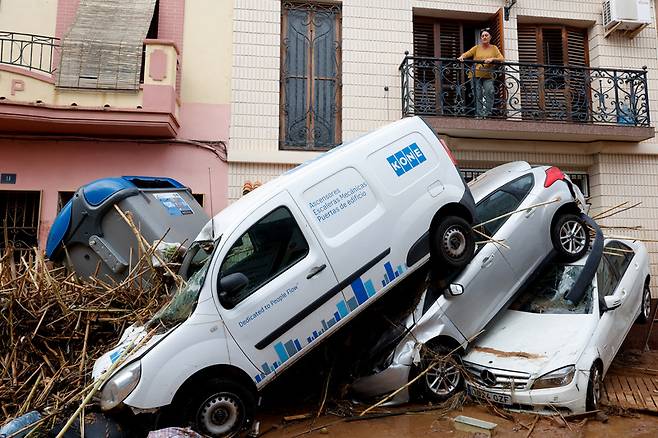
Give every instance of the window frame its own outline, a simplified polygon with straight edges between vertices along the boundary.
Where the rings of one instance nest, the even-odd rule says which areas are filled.
[[[521,179],[530,177],[531,181],[530,187],[522,198],[518,202],[514,210],[516,210],[524,201],[530,193],[536,182],[533,173],[528,173],[509,181],[499,187],[477,203],[475,208],[478,221],[482,221],[477,211],[478,207],[492,198],[496,193],[501,192],[507,193],[518,200],[517,196],[512,191],[505,189]],[[487,228],[487,224],[483,226],[484,230],[489,237],[493,237],[498,231],[509,219],[512,215],[508,215],[502,220],[495,230],[491,231]]]
[[[616,276],[618,285],[620,283],[628,269],[632,261],[635,256],[635,252],[628,246],[621,242],[614,240],[616,241],[611,241],[604,247],[604,253],[601,257],[607,259]],[[605,251],[609,249],[613,251],[618,251],[623,250],[625,255],[613,255],[605,253]],[[620,263],[616,263],[620,257],[624,259]],[[619,248],[610,247],[614,244],[619,245]],[[627,253],[626,251],[632,251]]]
[[[294,151],[325,151],[330,150],[342,143],[342,5],[336,2],[328,1],[321,2],[297,1],[282,1],[281,8],[280,77],[279,142],[279,150]],[[287,76],[286,72],[287,54],[286,44],[288,29],[288,11],[302,8],[307,9],[312,16],[320,9],[337,9],[334,25],[336,49],[334,54],[336,63],[334,114],[332,116],[334,120],[334,140],[331,146],[316,146],[314,134],[316,123],[313,113],[315,102],[316,79],[315,74],[315,55],[313,44],[309,44],[306,53],[307,58],[306,81],[306,101],[304,107],[306,111],[306,139],[304,144],[293,144],[289,142],[287,126],[287,103],[286,84]],[[309,24],[314,26],[312,17]]]
[[[222,307],[229,310],[234,308],[254,294],[264,286],[284,273],[308,256],[310,252],[310,242],[292,211],[286,205],[279,205],[268,212],[254,222],[231,243],[219,264],[219,269],[217,277],[217,288],[220,293],[221,289],[219,283],[223,277],[224,265],[235,245],[257,225],[270,215],[281,209],[285,211],[293,222],[305,244],[305,250],[303,254],[299,256],[283,268],[279,269],[274,275],[270,275],[258,283],[252,286],[248,293],[243,289],[238,292],[239,299],[235,301],[231,300],[227,303],[224,299],[220,299],[220,303]],[[234,271],[227,274],[229,275],[241,271]],[[252,247],[257,247],[252,240]],[[291,237],[296,230],[292,230]],[[247,284],[245,288],[250,287]],[[251,241],[251,234],[249,238]]]

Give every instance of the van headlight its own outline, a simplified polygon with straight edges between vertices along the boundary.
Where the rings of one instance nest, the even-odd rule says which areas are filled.
[[[537,379],[533,384],[532,389],[541,389],[565,386],[571,383],[575,374],[575,365],[569,365],[545,374]]]
[[[118,405],[132,392],[139,382],[141,375],[141,363],[138,361],[130,364],[122,369],[112,377],[109,381],[105,383],[101,391],[100,402],[101,409],[104,411],[110,410]]]

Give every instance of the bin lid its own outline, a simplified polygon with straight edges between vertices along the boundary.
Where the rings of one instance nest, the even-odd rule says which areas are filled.
[[[48,236],[46,248],[46,255],[49,259],[57,248],[67,232],[71,222],[72,199],[71,198],[62,209],[54,221]]]

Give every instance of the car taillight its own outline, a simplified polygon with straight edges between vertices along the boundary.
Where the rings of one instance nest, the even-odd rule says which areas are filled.
[[[449,157],[454,165],[457,165],[457,161],[451,151],[446,144],[442,139],[439,139],[439,140],[446,152]]]
[[[557,167],[551,167],[546,170],[546,179],[544,185],[545,189],[549,187],[555,182],[559,180],[564,180],[565,176],[563,172]]]

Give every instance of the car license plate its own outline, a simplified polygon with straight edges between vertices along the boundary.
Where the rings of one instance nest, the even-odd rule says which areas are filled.
[[[475,398],[490,401],[497,404],[506,405],[512,405],[512,399],[510,395],[496,393],[482,390],[473,386],[469,385],[467,387],[469,395]]]

